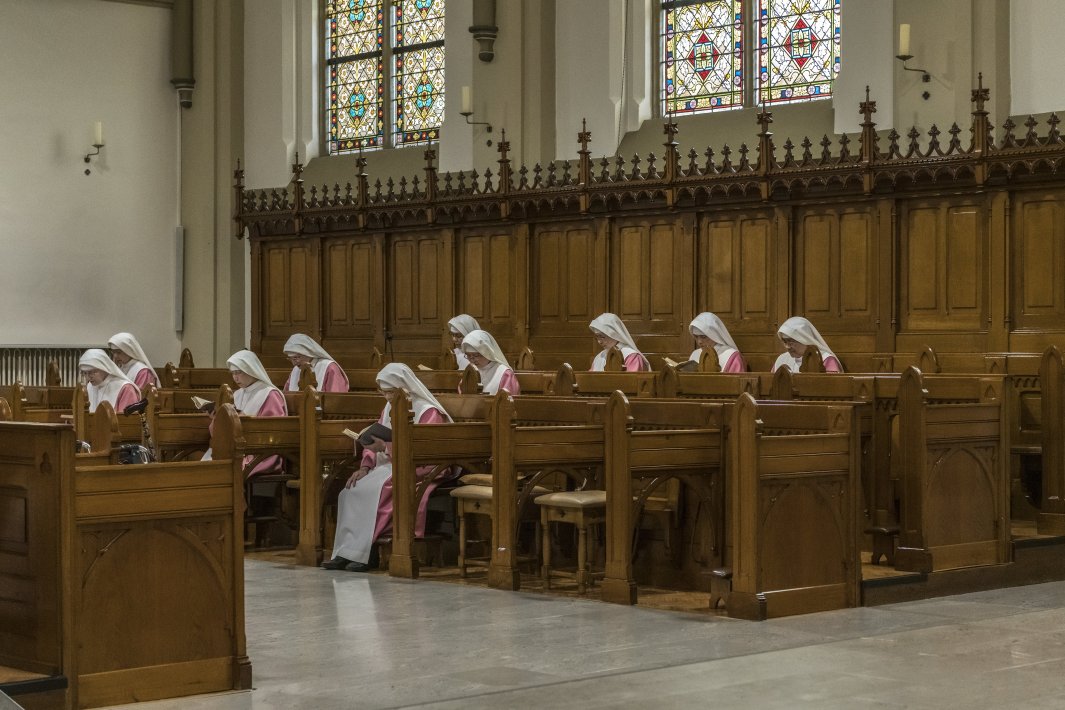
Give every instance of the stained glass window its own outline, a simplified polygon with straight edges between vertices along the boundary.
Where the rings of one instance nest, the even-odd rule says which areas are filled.
[[[758,16],[759,30],[759,49],[758,102],[767,104],[784,102],[805,101],[831,96],[832,82],[840,68],[840,0],[759,0]]]
[[[394,134],[396,146],[438,138],[443,119],[444,103],[444,0],[398,0],[395,5],[394,42],[395,90]]]
[[[665,114],[694,113],[740,107],[743,102],[743,17],[741,0],[716,0],[705,2],[662,1],[661,74]]]
[[[326,37],[328,152],[333,154],[386,146],[386,135],[398,146],[438,139],[444,108],[444,0],[328,0],[326,4]]]

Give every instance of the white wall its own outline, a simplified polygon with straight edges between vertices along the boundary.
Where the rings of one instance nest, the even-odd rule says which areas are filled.
[[[1062,57],[1061,39],[1065,32],[1065,5],[1059,0],[1014,0],[1010,5],[1011,38],[1010,47],[1012,91],[1011,114],[1023,115],[1062,110],[1065,105],[1065,84],[1062,80],[1065,62]]]
[[[0,241],[4,256],[0,269],[9,297],[0,300],[0,344],[103,344],[115,331],[128,330],[137,335],[152,360],[161,364],[179,355],[179,336],[174,330],[175,270],[174,236],[178,209],[178,104],[169,80],[170,10],[157,7],[81,0],[0,0],[0,96],[0,124],[5,132],[3,169],[0,173]],[[106,145],[86,177],[83,157],[92,143],[92,123],[103,121]]]

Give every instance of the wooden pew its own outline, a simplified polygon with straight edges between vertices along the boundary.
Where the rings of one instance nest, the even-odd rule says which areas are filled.
[[[656,397],[656,374],[652,372],[593,372],[575,371],[569,363],[564,363],[557,372],[555,383],[555,395],[564,397],[573,395],[582,396],[607,397],[614,391],[620,391],[630,397]]]
[[[147,413],[149,428],[158,459],[163,461],[198,460],[210,445],[210,416],[195,409],[190,397],[194,395],[214,401],[217,408],[232,401],[232,391],[226,384],[213,393],[203,389],[194,390],[182,389],[162,389],[150,388],[146,395],[149,402]]]
[[[605,457],[607,504],[606,570],[602,586],[602,599],[623,604],[636,604],[637,592],[632,563],[632,541],[643,504],[657,488],[673,479],[682,479],[708,506],[713,534],[714,565],[720,565],[723,554],[724,501],[722,476],[726,411],[724,403],[658,400],[628,400],[621,392],[615,392],[608,400],[605,411],[606,443]]]
[[[923,376],[919,370],[910,367],[898,379],[877,378],[877,401],[886,401],[893,393],[897,400],[901,483],[899,546],[896,555],[896,568],[923,573],[960,567],[1006,563],[1009,558],[1009,481],[1006,460],[1007,445],[1002,376],[971,377]]]
[[[688,398],[733,401],[742,393],[749,393],[758,398],[760,390],[760,379],[758,374],[746,373],[681,372],[675,367],[667,365],[657,373],[656,390],[657,396],[661,398]]]
[[[11,407],[6,398],[0,396],[0,421],[14,421],[14,416]]]
[[[323,514],[327,493],[335,480],[343,479],[358,466],[353,440],[342,433],[346,428],[357,432],[379,418],[385,400],[376,390],[372,393],[322,393],[312,390],[311,398],[302,410],[300,448],[300,524],[297,560],[299,564],[317,566],[323,560],[325,539],[323,527]]]
[[[728,558],[732,571],[732,587],[727,599],[728,614],[736,618],[759,619],[855,606],[859,604],[861,575],[858,542],[858,442],[850,405],[758,403],[748,393],[740,396],[733,408],[728,441]]]
[[[65,415],[72,415],[75,387],[27,387],[17,383],[10,388],[9,402],[15,421],[60,423]]]
[[[224,385],[233,385],[232,376],[228,368],[175,368],[174,375],[175,387],[179,389],[212,389]],[[267,368],[267,373],[270,377],[272,384],[283,389],[291,372],[291,368]]]
[[[492,471],[493,489],[492,554],[488,572],[488,584],[493,587],[515,590],[520,589],[520,573],[518,567],[517,533],[522,510],[530,502],[518,496],[518,472],[531,473],[522,490],[529,491],[548,475],[562,474],[574,480],[578,488],[592,484],[590,472],[601,470],[604,463],[605,447],[603,416],[604,400],[551,397],[514,397],[500,392],[492,407]]]
[[[1051,347],[1044,354],[1041,360],[1039,379],[1042,387],[1040,412],[1042,421],[1040,440],[1041,444],[1042,464],[1040,511],[1037,517],[1037,529],[1040,534],[1051,535],[1065,535],[1065,358],[1057,347]]]
[[[407,395],[401,390],[394,401],[392,410],[393,514],[392,548],[388,571],[391,576],[414,578],[418,577],[419,565],[414,549],[417,509],[429,486],[450,472],[453,464],[467,472],[486,472],[492,453],[492,433],[488,417],[493,398],[475,395],[458,395],[440,396],[440,403],[455,421],[429,425],[415,424]],[[433,466],[423,478],[416,476],[417,467]]]
[[[10,458],[0,472],[5,528],[14,535],[4,537],[0,568],[0,665],[68,679],[62,708],[93,707],[251,687],[251,669],[245,650],[242,536],[242,473],[233,452],[219,451],[219,459],[209,462],[75,468],[74,433],[70,425],[0,423],[0,447]]]

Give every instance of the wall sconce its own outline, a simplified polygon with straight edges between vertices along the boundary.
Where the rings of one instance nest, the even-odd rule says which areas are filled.
[[[490,123],[478,121],[471,121],[469,117],[473,115],[472,104],[472,92],[470,86],[462,86],[462,100],[460,114],[465,118],[467,125],[485,125],[487,133],[491,133],[493,129]],[[492,146],[491,140],[488,140],[487,145]]]
[[[910,24],[901,24],[899,28],[899,53],[895,57],[903,62],[903,70],[918,72],[922,74],[922,82],[929,83],[931,79],[930,73],[925,69],[917,68],[913,68],[906,66],[906,62],[914,57],[910,52]],[[930,97],[930,92],[926,90],[922,94],[923,99],[928,100]]]
[[[84,156],[84,161],[87,165],[91,162],[91,158],[99,155],[104,144],[102,122],[98,121],[94,123],[94,137],[92,146],[96,150],[88,153]],[[90,175],[91,171],[88,167],[85,170],[85,175]]]

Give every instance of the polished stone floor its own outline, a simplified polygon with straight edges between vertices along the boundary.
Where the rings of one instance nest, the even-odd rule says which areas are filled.
[[[254,667],[254,690],[136,705],[137,710],[265,710],[417,707],[462,710],[485,708],[950,708],[1065,708],[1065,581],[886,606],[861,608],[761,622],[745,622],[707,614],[683,614],[527,593],[510,593],[478,587],[304,568],[250,559],[246,564],[248,652]]]

